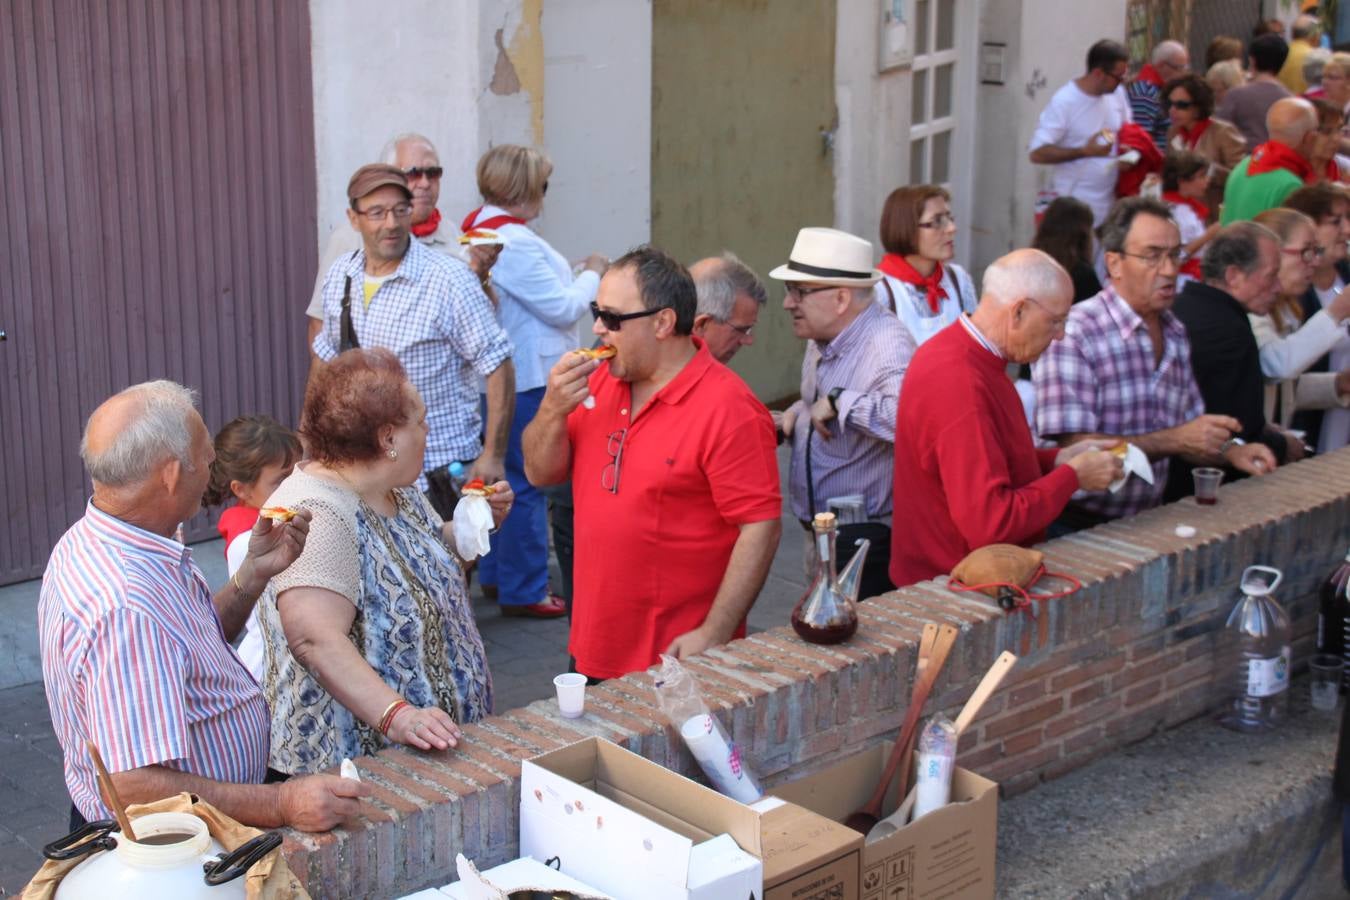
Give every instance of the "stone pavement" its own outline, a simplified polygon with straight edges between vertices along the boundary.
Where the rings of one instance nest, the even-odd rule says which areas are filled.
[[[38,664],[36,633],[37,582],[0,588],[0,762],[0,897],[17,896],[41,862],[40,846],[66,833],[70,806],[63,782],[61,752],[52,731]],[[473,595],[475,612],[494,678],[496,709],[513,709],[553,694],[552,676],[567,670],[566,621],[544,621],[501,618],[496,605],[483,599],[474,581]],[[748,620],[751,632],[787,624],[791,609],[804,590],[802,531],[794,518],[784,516],[782,538],[769,578]],[[194,545],[193,554],[210,584],[222,584],[226,579],[221,540]],[[786,454],[780,451],[780,471],[785,470]]]

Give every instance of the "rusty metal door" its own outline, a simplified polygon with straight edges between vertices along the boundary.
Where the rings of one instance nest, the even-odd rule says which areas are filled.
[[[831,141],[836,122],[834,95],[835,2],[785,3],[762,0],[656,0],[652,5],[652,240],[687,263],[729,249],[762,275],[785,261],[798,229],[805,225],[834,226],[834,180]],[[766,280],[772,301],[755,330],[756,343],[738,354],[732,365],[764,400],[780,399],[798,390],[802,342],[793,336],[786,315],[773,307],[782,294],[780,284]]]
[[[77,453],[83,423],[96,404],[127,385],[154,378],[170,378],[199,390],[207,425],[214,430],[238,413],[266,412],[289,424],[297,420],[305,370],[303,309],[314,277],[315,187],[309,22],[307,0],[108,0],[6,0],[0,7],[0,180],[4,193],[0,227],[0,372],[0,584],[40,575],[53,542],[82,514],[89,488]],[[212,533],[206,516],[198,516],[188,533],[199,537]]]

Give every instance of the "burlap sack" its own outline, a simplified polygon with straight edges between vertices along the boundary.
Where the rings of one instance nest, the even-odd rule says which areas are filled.
[[[133,822],[137,817],[151,813],[172,812],[191,813],[205,821],[212,837],[229,851],[262,834],[260,830],[240,824],[211,805],[186,792],[157,802],[128,806],[127,815]],[[309,896],[289,868],[279,849],[252,866],[244,877],[248,900],[308,900]],[[58,885],[68,872],[89,857],[63,861],[46,861],[24,890],[21,900],[52,900]]]

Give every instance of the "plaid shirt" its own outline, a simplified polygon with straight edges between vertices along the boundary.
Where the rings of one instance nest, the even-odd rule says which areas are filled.
[[[1037,433],[1043,436],[1091,433],[1128,437],[1178,426],[1204,413],[1204,404],[1192,372],[1189,341],[1182,323],[1168,310],[1161,317],[1165,345],[1160,364],[1155,367],[1153,345],[1146,324],[1108,284],[1100,294],[1073,306],[1065,326],[1065,337],[1053,344],[1033,366]],[[1132,476],[1118,493],[1077,494],[1075,502],[1085,510],[1108,517],[1122,517],[1160,504],[1168,474],[1168,459],[1153,460],[1154,485]]]
[[[394,351],[426,405],[429,430],[424,468],[428,471],[456,460],[473,460],[482,452],[478,377],[486,377],[512,356],[513,347],[476,277],[465,264],[413,240],[394,275],[380,285],[368,307],[363,303],[364,250],[343,256],[330,269],[323,288],[323,326],[312,346],[319,359],[330,360],[338,354],[341,310],[345,278],[352,277],[351,318],[359,345],[365,348],[381,347]]]

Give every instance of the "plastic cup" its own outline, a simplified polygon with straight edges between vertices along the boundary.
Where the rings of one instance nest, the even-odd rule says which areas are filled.
[[[566,673],[555,676],[553,680],[556,690],[560,712],[563,717],[570,718],[578,718],[583,714],[587,679],[585,675],[577,673]]]
[[[1340,685],[1344,663],[1340,657],[1328,654],[1317,654],[1310,660],[1311,689],[1311,704],[1317,710],[1329,713],[1335,712],[1339,703]]]
[[[1224,475],[1223,470],[1217,468],[1201,467],[1193,470],[1195,501],[1201,505],[1215,505],[1217,501],[1217,492]]]

